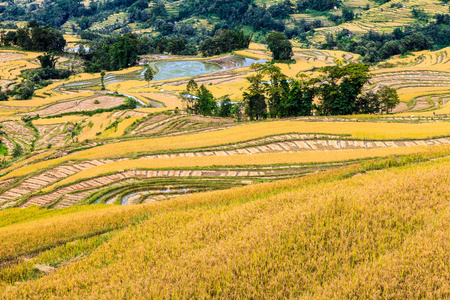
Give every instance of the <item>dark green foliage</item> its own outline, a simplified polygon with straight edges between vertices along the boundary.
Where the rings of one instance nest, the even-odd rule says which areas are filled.
[[[209,56],[218,55],[222,53],[227,53],[236,50],[243,49],[248,47],[252,38],[252,35],[245,35],[243,31],[239,30],[217,30],[214,37],[210,38],[206,38],[205,41],[200,44],[199,49],[202,53],[203,56]]]
[[[191,98],[187,107],[187,110],[192,113],[206,116],[210,116],[214,115],[217,109],[217,103],[212,94],[203,84],[196,90],[195,98]]]
[[[293,54],[292,49],[292,45],[288,38],[282,33],[279,32],[269,33],[266,39],[267,44],[273,56],[273,60],[278,61],[291,61]]]
[[[44,53],[44,54],[37,57],[41,65],[41,68],[48,68],[55,69],[56,63],[59,58],[60,57],[56,57],[54,54],[48,53]]]
[[[381,104],[379,94],[371,91],[368,92],[361,95],[356,99],[355,112],[359,114],[372,114],[379,113],[381,108]]]
[[[264,83],[267,99],[270,117],[274,117],[279,116],[282,100],[289,89],[287,81],[287,77],[281,73],[281,69],[274,65],[269,65],[263,69],[262,74],[269,77],[270,82]]]
[[[229,97],[227,95],[220,103],[218,116],[219,115],[221,117],[231,117],[233,113],[233,105]]]
[[[312,114],[313,105],[313,101],[316,94],[316,88],[313,86],[319,81],[316,79],[306,81],[288,80],[286,76],[280,72],[280,68],[273,65],[263,65],[255,76],[247,78],[251,83],[250,88],[243,95],[245,106],[245,111],[248,117],[252,120],[267,117],[267,111],[266,100],[268,105],[270,117],[274,118],[279,117],[308,116]],[[269,82],[261,83],[262,76],[267,76],[270,80]]]
[[[383,110],[387,113],[391,110],[400,102],[399,97],[396,90],[387,86],[383,86],[378,92],[380,101],[381,102],[383,106]]]
[[[23,149],[20,144],[15,144],[15,146],[12,152],[12,156],[15,158],[19,157],[23,155]]]
[[[265,93],[265,88],[262,82],[262,78],[263,78],[261,73],[256,73],[258,74],[248,77],[247,79],[250,83],[250,88],[249,86],[248,91],[243,93],[243,100],[245,104],[245,112],[248,117],[252,120],[256,120],[263,119],[267,118],[267,107]]]
[[[9,98],[6,92],[2,91],[0,86],[0,101],[8,101],[8,97]]]
[[[20,100],[26,100],[30,99],[33,95],[34,94],[35,86],[34,82],[30,80],[26,81],[14,86],[13,90],[9,91],[7,94],[11,96],[15,96],[15,99]]]
[[[298,11],[303,11],[307,9],[310,9],[318,11],[324,11],[332,9],[335,7],[339,7],[342,3],[341,0],[299,0],[296,5]]]
[[[30,81],[34,84],[39,88],[45,87],[50,84],[52,79],[65,79],[71,76],[72,72],[67,69],[44,68],[42,69],[37,69],[24,72],[22,76],[28,81]]]
[[[369,65],[352,63],[344,66],[337,65],[325,67],[321,70],[324,74],[319,90],[320,98],[320,104],[318,107],[318,111],[323,115],[348,115],[354,113],[356,110],[356,99],[361,94],[363,86],[368,82],[371,77],[369,73]]]
[[[351,9],[345,6],[342,9],[342,17],[344,21],[345,22],[352,21],[355,17],[354,11]]]
[[[301,81],[294,81],[291,85],[289,90],[282,100],[280,108],[278,112],[278,116],[281,117],[308,116],[312,115],[313,103],[314,98],[315,94],[315,90],[314,86]]]
[[[54,51],[58,52],[63,50],[66,45],[66,42],[63,36],[57,29],[51,28],[47,26],[41,27],[35,22],[29,22],[27,27],[18,29],[15,33],[8,34],[6,39],[3,40],[3,44],[6,46],[14,44],[20,47],[25,50],[40,51]]]
[[[345,29],[336,36],[328,35],[325,43],[321,44],[323,49],[334,49],[336,48],[340,50],[359,54],[363,56],[363,61],[372,63],[384,60],[394,55],[403,54],[412,51],[418,51],[446,46],[450,45],[450,26],[444,25],[447,20],[444,14],[439,17],[440,27],[435,22],[422,27],[417,25],[412,27],[408,26],[403,29],[397,28],[391,33],[385,33],[381,34],[373,31],[371,31],[358,38],[353,36],[351,32]]]
[[[99,41],[97,43],[91,44],[91,51],[85,55],[86,61],[85,66],[86,72],[99,72],[102,70],[111,71],[118,70],[132,66],[137,62],[139,39],[133,34],[124,34],[126,35],[111,38]]]

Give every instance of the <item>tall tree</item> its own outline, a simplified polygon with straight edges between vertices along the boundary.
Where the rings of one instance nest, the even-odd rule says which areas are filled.
[[[280,109],[278,113],[280,117],[307,116],[312,116],[313,102],[315,95],[315,89],[313,81],[303,81],[298,80],[293,81],[288,92],[282,100]]]
[[[188,110],[196,114],[200,114],[206,116],[210,116],[214,114],[216,112],[217,108],[217,103],[212,94],[204,85],[201,85],[197,90],[196,96],[191,103],[192,103],[192,106],[188,106]]]
[[[243,100],[245,104],[245,112],[248,117],[252,120],[256,120],[263,119],[267,118],[267,107],[265,93],[265,87],[262,82],[263,76],[259,71],[257,74],[249,77],[247,79],[250,83],[250,88],[249,86],[248,91],[243,93]]]
[[[321,72],[324,73],[320,87],[320,98],[321,102],[318,108],[319,112],[324,115],[347,115],[356,112],[356,98],[360,95],[364,85],[369,82],[370,76],[369,71],[370,65],[353,63],[343,66],[339,63],[335,66],[328,66],[321,69]]]
[[[265,83],[268,103],[269,113],[270,117],[274,118],[279,115],[279,112],[281,108],[281,104],[282,100],[289,89],[289,86],[287,82],[287,76],[283,74],[278,66],[273,65],[269,65],[263,69],[262,74],[268,76],[270,81],[267,83]]]

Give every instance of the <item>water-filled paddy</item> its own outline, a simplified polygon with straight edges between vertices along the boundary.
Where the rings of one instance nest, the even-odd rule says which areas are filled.
[[[149,64],[158,72],[154,76],[153,81],[162,81],[186,77],[192,77],[226,69],[216,63],[197,60],[193,60],[191,61],[169,61],[153,62]],[[140,69],[142,70],[124,74],[106,74],[104,81],[105,85],[132,80],[144,81],[144,76],[145,68]],[[95,87],[101,85],[100,78],[95,79],[64,84],[63,87],[67,89],[83,89]],[[232,56],[227,59],[235,63],[237,68],[247,67],[256,62],[263,63],[268,60],[257,60],[245,57],[237,56]]]

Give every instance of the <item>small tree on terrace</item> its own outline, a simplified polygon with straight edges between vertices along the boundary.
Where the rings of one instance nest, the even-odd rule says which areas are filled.
[[[400,100],[396,90],[387,86],[383,86],[379,91],[378,93],[380,101],[383,105],[384,110],[387,114],[389,112],[399,104]]]
[[[101,90],[105,90],[106,89],[104,83],[104,78],[106,74],[104,70],[102,70],[101,73]]]
[[[41,65],[41,68],[45,69],[46,68],[55,69],[57,60],[60,58],[58,56],[57,58],[54,54],[48,53],[44,53],[44,54],[37,57]]]
[[[151,66],[147,65],[146,69],[144,73],[144,78],[146,82],[147,80],[147,86],[149,86],[149,83],[152,79],[153,81],[154,73],[154,72]]]
[[[266,39],[267,44],[273,56],[273,60],[278,61],[291,61],[293,54],[292,49],[292,45],[288,38],[282,33],[279,32],[269,33]]]
[[[248,117],[252,120],[264,119],[267,118],[267,109],[264,84],[262,82],[262,73],[257,74],[246,79],[250,82],[250,87],[248,88],[248,92],[243,92],[243,100],[245,104],[245,111]]]

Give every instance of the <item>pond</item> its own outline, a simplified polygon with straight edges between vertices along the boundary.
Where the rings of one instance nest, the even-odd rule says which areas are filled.
[[[164,61],[162,62],[155,62],[150,64],[153,68],[157,70],[157,74],[154,75],[153,81],[160,81],[174,79],[184,77],[191,77],[217,71],[223,69],[220,65],[213,63],[198,61]],[[144,74],[145,70],[142,70],[140,79],[144,81]]]
[[[227,70],[218,64],[199,60],[194,60],[190,61],[169,61],[153,62],[149,64],[158,72],[154,76],[153,81],[161,81],[187,77],[192,77],[222,70]],[[107,74],[104,79],[105,85],[132,80],[144,81],[144,77],[145,67],[140,70],[124,74]],[[68,84],[64,84],[60,87],[67,89],[84,89],[101,86],[100,78],[90,80],[74,82]],[[254,63],[263,63],[268,60],[258,60],[246,57],[238,56],[232,56],[226,59],[233,61],[237,66],[237,68],[248,67]]]

